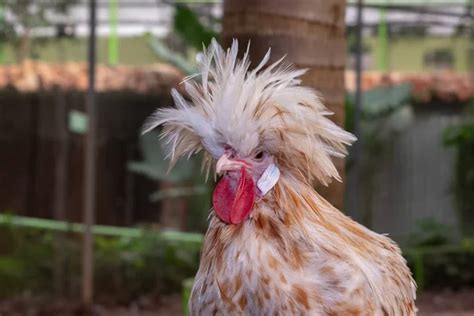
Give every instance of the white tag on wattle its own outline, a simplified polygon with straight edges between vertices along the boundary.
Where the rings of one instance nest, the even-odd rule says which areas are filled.
[[[280,172],[278,168],[275,164],[270,164],[272,165],[269,165],[260,178],[257,183],[257,186],[263,196],[264,195],[274,187],[278,180],[280,175]]]

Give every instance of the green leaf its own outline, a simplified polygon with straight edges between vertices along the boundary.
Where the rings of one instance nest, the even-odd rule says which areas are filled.
[[[199,50],[203,49],[202,48],[203,44],[207,46],[211,42],[212,38],[217,38],[218,34],[200,22],[196,14],[190,9],[186,6],[181,4],[177,4],[174,19],[174,29],[181,37],[187,44]]]

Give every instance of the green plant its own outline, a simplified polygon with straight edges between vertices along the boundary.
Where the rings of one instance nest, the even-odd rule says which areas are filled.
[[[105,293],[112,290],[116,293],[120,293],[122,299],[127,300],[145,293],[158,293],[174,292],[180,289],[181,283],[184,279],[193,275],[197,268],[198,257],[200,245],[188,243],[179,243],[166,241],[155,233],[147,233],[138,239],[122,238],[118,239],[110,238],[97,238],[96,243],[96,269],[98,292]]]
[[[94,264],[95,270],[95,286],[98,299],[106,299],[118,302],[128,302],[144,294],[159,294],[178,291],[183,280],[194,275],[197,268],[200,244],[195,242],[173,241],[163,235],[151,230],[147,230],[138,237],[125,237],[95,236]],[[55,248],[53,241],[61,237],[61,250],[67,259],[64,267],[67,277],[65,289],[70,289],[60,294],[77,296],[80,286],[81,239],[75,234],[59,234],[41,229],[9,226],[0,226],[1,251],[0,256],[0,298],[11,297],[26,292],[46,294],[55,292],[53,279],[55,266],[53,261]]]
[[[474,243],[472,239],[466,239],[459,244],[453,245],[447,245],[432,247],[422,247],[410,248],[403,252],[414,275],[419,290],[430,288],[444,288],[448,287],[455,288],[470,287],[474,286]]]
[[[175,13],[173,23],[173,30],[176,37],[172,36],[173,39],[178,41],[182,46],[180,50],[174,48],[164,41],[147,34],[147,40],[151,49],[156,56],[162,61],[170,63],[176,66],[187,75],[192,75],[198,72],[196,61],[196,52],[201,50],[203,45],[207,47],[211,42],[212,38],[218,38],[218,34],[214,29],[216,24],[221,23],[210,16],[205,22],[203,17],[199,17],[197,13],[184,4],[175,4]]]
[[[208,46],[213,38],[218,38],[218,33],[213,30],[210,25],[207,25],[201,22],[197,14],[187,6],[182,4],[177,4],[176,7],[174,19],[174,31],[178,33],[183,40],[189,45],[194,48],[198,50],[202,49],[203,45]]]
[[[181,202],[189,203],[190,206],[186,212],[190,217],[187,223],[192,224],[194,229],[205,229],[206,225],[205,220],[208,211],[210,207],[209,203],[211,190],[210,183],[204,181],[200,166],[202,158],[201,155],[193,156],[188,159],[183,158],[179,159],[171,171],[169,167],[169,160],[166,155],[165,145],[159,142],[159,131],[151,131],[139,137],[140,146],[143,156],[143,161],[133,161],[128,163],[128,169],[134,172],[145,176],[164,185],[160,186],[159,190],[155,192],[150,196],[150,200],[154,202],[162,202],[161,209],[161,216],[165,217],[180,211],[180,205],[185,205],[176,201],[181,200]]]
[[[471,118],[469,121],[446,129],[444,135],[444,142],[449,146],[455,147],[457,156],[456,161],[455,181],[454,188],[456,198],[457,208],[459,213],[462,230],[464,235],[469,236],[474,236],[474,119]]]
[[[18,230],[11,226],[5,226],[0,229],[0,237],[7,247],[2,247],[4,252],[0,256],[0,286],[0,297],[9,295],[25,289],[29,289],[33,291],[40,291],[47,290],[52,278],[52,256],[53,252],[52,239],[52,234],[41,232],[37,230]]]
[[[430,247],[441,246],[453,243],[453,229],[449,226],[438,222],[431,218],[426,218],[416,221],[416,229],[409,237],[407,245],[411,247]]]

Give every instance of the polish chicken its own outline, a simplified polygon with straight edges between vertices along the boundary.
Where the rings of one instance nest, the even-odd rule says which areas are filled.
[[[189,77],[184,82],[188,100],[173,89],[172,94],[176,107],[158,109],[145,123],[144,132],[162,126],[161,137],[168,147],[171,166],[182,156],[188,157],[203,152],[203,168],[207,175],[214,170],[220,178],[213,192],[213,207],[202,251],[200,266],[193,286],[189,304],[191,315],[415,315],[415,283],[397,245],[387,237],[373,232],[347,217],[320,196],[312,187],[316,180],[326,185],[332,178],[341,180],[331,157],[344,157],[347,153],[345,147],[355,141],[355,137],[334,124],[326,117],[330,114],[315,91],[302,85],[299,78],[305,71],[283,64],[283,59],[269,65],[270,49],[257,66],[250,70],[248,51],[239,61],[237,40],[226,51],[214,40],[199,58],[200,82]]]

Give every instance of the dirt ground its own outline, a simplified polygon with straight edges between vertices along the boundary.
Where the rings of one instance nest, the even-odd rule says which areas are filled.
[[[418,315],[423,316],[474,316],[474,289],[466,289],[458,291],[445,290],[434,292],[424,292],[420,294],[417,300],[417,306],[419,310]]]
[[[458,291],[445,290],[433,292],[429,291],[421,293],[417,299],[418,315],[423,316],[474,316],[474,289],[465,289]],[[79,304],[68,301],[58,300],[34,299],[30,298],[27,300],[24,298],[4,302],[0,302],[0,316],[76,316],[89,315],[85,311],[80,308]],[[152,304],[149,299],[142,299],[127,306],[115,306],[95,305],[91,314],[95,316],[178,316],[182,315],[182,303],[180,295],[174,295],[161,298],[156,304]]]

